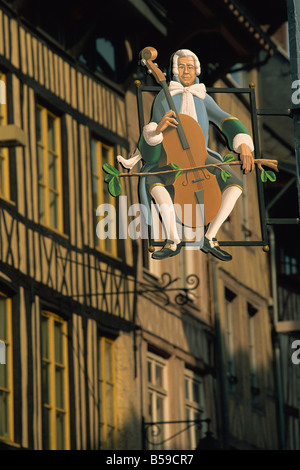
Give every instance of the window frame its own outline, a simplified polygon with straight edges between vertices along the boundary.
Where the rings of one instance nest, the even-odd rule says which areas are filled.
[[[7,330],[7,339],[0,338],[6,345],[6,364],[1,366],[0,367],[8,367],[9,369],[7,375],[8,385],[8,389],[1,388],[4,392],[8,393],[8,423],[9,427],[8,436],[0,436],[0,440],[8,442],[14,442],[14,404],[13,369],[13,345],[12,322],[12,299],[4,293],[0,291],[0,297],[6,298]]]
[[[101,375],[98,367],[98,389],[101,394],[101,400],[98,396],[99,402],[99,448],[102,450],[107,450],[107,434],[108,426],[110,426],[107,421],[106,393],[106,385],[107,383],[113,387],[113,426],[111,426],[113,430],[113,449],[117,449],[117,414],[116,391],[116,372],[115,349],[115,341],[105,336],[98,336],[98,362],[99,360]],[[111,357],[112,371],[112,380],[111,382],[106,379],[106,358],[105,343],[110,343],[112,355]],[[103,449],[101,448],[103,443]]]
[[[99,206],[105,203],[104,198],[104,190],[106,183],[104,181],[105,174],[102,168],[103,163],[103,159],[102,148],[105,148],[108,152],[108,163],[114,167],[114,146],[103,142],[103,141],[96,136],[91,136],[91,174],[92,182],[91,186],[92,190],[92,203],[94,216],[96,217],[97,208]],[[108,250],[106,247],[106,239],[99,239],[96,234],[96,229],[94,233],[95,241],[95,248],[103,253],[118,259],[118,244],[117,237],[111,240],[112,250]],[[93,192],[93,180],[95,178],[97,179],[97,207],[96,207],[94,207]],[[93,164],[92,145],[93,141],[95,144],[95,148],[96,156],[95,154],[97,168],[96,169],[96,173],[93,172]],[[112,204],[115,210],[115,214],[117,209],[116,198],[115,198],[109,194],[109,204]],[[117,218],[116,216],[115,225],[115,230],[117,234]]]
[[[198,419],[204,419],[205,415],[205,400],[204,379],[193,371],[185,368],[184,373],[185,407],[187,418],[187,412],[195,414],[195,413],[199,414],[200,418]],[[196,424],[192,424],[187,430],[188,434],[188,442],[191,450],[195,449],[197,446],[200,438],[202,437],[205,430],[201,425],[198,431]],[[199,386],[199,403],[193,400],[193,384],[195,381]],[[186,397],[186,380],[188,383],[189,398]],[[198,418],[190,417],[186,420],[193,420]]]
[[[57,450],[56,411],[63,412],[65,416],[64,450],[70,450],[70,408],[69,385],[69,369],[68,346],[68,326],[67,321],[60,316],[48,310],[41,310],[41,317],[47,318],[49,322],[47,331],[49,346],[49,358],[44,358],[42,349],[41,351],[41,368],[45,362],[50,366],[49,375],[49,383],[50,385],[48,390],[50,403],[45,404],[42,393],[42,409],[47,408],[50,412],[50,434],[49,438],[50,446],[50,450]],[[56,365],[59,365],[64,371],[64,401],[65,405],[64,409],[56,407],[55,387],[56,385],[55,374]],[[63,340],[62,348],[64,359],[63,367],[55,361],[55,340],[54,325],[55,321],[61,323],[63,327]],[[43,338],[41,329],[41,339]]]
[[[146,360],[147,368],[147,411],[148,421],[154,423],[158,421],[168,421],[168,398],[167,375],[167,361],[161,357],[155,354],[148,351]],[[162,368],[162,385],[160,386],[155,383],[149,380],[148,368],[150,362],[153,376],[155,376],[155,368],[153,371],[153,366],[157,365]],[[153,406],[153,403],[157,397],[163,398],[162,403],[162,419],[158,419],[157,414],[157,408]],[[159,435],[159,440],[163,441],[166,435],[170,425],[161,425],[161,432]],[[154,442],[149,445],[149,447],[154,450],[157,449],[164,449],[164,443],[160,444],[156,444]],[[150,392],[152,395],[152,400],[151,407],[154,412],[150,416],[149,409],[149,398]]]
[[[37,148],[37,168],[39,174],[39,148],[42,148],[43,158],[43,176],[44,180],[41,182],[38,178],[38,215],[40,224],[58,233],[63,233],[63,198],[62,175],[62,158],[61,135],[61,120],[60,116],[52,112],[44,105],[38,102],[36,105],[36,128],[37,126],[37,110],[39,109],[41,113],[41,136],[42,140],[36,142]],[[57,189],[50,187],[49,176],[49,152],[57,159],[56,164],[57,173],[56,178]],[[57,197],[57,227],[51,225],[50,206],[50,192],[54,193]],[[55,132],[55,151],[49,148],[48,135],[48,115],[54,120]],[[40,217],[40,213],[41,203],[39,191],[40,186],[44,188],[44,222]]]

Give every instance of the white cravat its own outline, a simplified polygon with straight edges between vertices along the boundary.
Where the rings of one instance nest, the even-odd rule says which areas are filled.
[[[169,85],[169,89],[172,97],[173,96],[178,94],[182,94],[182,99],[181,104],[180,113],[189,115],[197,121],[197,116],[194,102],[193,95],[199,98],[204,99],[206,95],[206,88],[203,83],[199,84],[195,84],[188,87],[184,87],[181,83],[175,81],[171,81]]]

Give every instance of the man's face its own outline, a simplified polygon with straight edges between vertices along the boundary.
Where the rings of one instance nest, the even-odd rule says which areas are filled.
[[[195,83],[194,82],[196,77],[195,66],[193,57],[189,56],[185,57],[179,57],[178,59],[178,63],[179,79],[183,86],[190,86]]]

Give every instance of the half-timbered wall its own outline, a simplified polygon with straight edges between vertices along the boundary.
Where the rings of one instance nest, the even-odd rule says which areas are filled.
[[[106,336],[113,339],[120,371],[133,349],[131,333],[127,333],[127,343],[120,354],[118,344],[123,341],[120,331],[130,331],[134,319],[135,303],[134,290],[136,275],[130,240],[124,240],[124,245],[117,257],[102,253],[96,246],[96,221],[92,201],[91,137],[96,138],[111,146],[115,155],[122,154],[126,156],[128,149],[125,99],[122,93],[102,83],[71,61],[57,48],[44,40],[8,12],[0,9],[0,69],[5,73],[7,81],[7,124],[14,124],[26,132],[27,146],[10,149],[10,178],[13,183],[9,199],[0,200],[0,286],[13,300],[13,354],[14,396],[15,404],[13,413],[14,433],[12,440],[0,438],[0,442],[24,448],[43,449],[44,422],[43,424],[41,313],[46,310],[60,317],[67,323],[68,339],[69,408],[67,449],[99,449],[99,405],[97,368],[99,337]],[[39,222],[38,160],[36,109],[37,105],[47,108],[59,118],[61,139],[59,143],[62,161],[62,228],[59,232]],[[115,385],[117,397],[123,392],[117,380]]]
[[[34,34],[26,29],[15,19],[0,10],[0,60],[9,77],[8,94],[8,110],[9,122],[15,124],[25,130],[28,142],[25,148],[15,148],[16,181],[17,191],[15,204],[5,204],[1,209],[1,260],[26,275],[64,295],[80,297],[83,293],[85,274],[84,263],[95,268],[102,255],[97,251],[93,251],[96,235],[96,222],[92,209],[90,148],[91,130],[89,123],[93,121],[93,130],[98,136],[113,145],[116,153],[126,153],[126,136],[125,105],[123,97],[76,68]],[[35,107],[40,100],[47,106],[56,110],[61,119],[64,199],[63,203],[64,227],[61,234],[40,226],[38,218],[37,155]],[[101,281],[101,277],[93,273],[93,292],[101,293],[105,281]],[[131,263],[130,250],[126,250],[127,262]],[[95,298],[87,302],[94,305],[98,304]],[[85,248],[91,249],[89,253],[84,255]],[[111,276],[107,271],[105,277]]]

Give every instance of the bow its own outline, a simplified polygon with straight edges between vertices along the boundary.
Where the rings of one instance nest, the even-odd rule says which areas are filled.
[[[169,89],[171,96],[177,95],[178,94],[182,94],[182,98],[180,112],[181,114],[185,114],[190,116],[197,121],[197,117],[193,95],[201,99],[204,99],[206,95],[206,88],[203,83],[199,84],[195,84],[188,87],[184,87],[181,83],[175,81],[171,81],[169,85]]]

